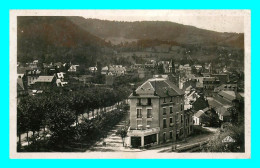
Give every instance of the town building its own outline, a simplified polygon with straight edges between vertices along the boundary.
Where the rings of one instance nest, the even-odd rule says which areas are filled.
[[[207,115],[205,113],[210,110],[208,107],[205,108],[201,110],[198,110],[193,116],[193,121],[194,125],[202,125],[203,121],[203,116]]]
[[[214,91],[214,89],[220,85],[220,80],[219,82],[218,78],[214,77],[204,77],[203,80],[203,84],[204,92],[206,96],[210,96],[214,95],[212,94]]]
[[[68,68],[68,72],[78,72],[79,65],[71,65],[69,69]]]
[[[168,80],[164,78],[153,78],[148,80],[136,89],[135,88],[129,98],[130,100],[130,126],[128,131],[129,141],[129,145],[132,147],[144,147],[150,145],[155,145],[164,143],[169,142],[174,142],[179,139],[188,136],[192,131],[192,116],[188,114],[188,118],[186,120],[184,113],[184,92]],[[183,122],[187,121],[187,125]]]
[[[53,76],[39,76],[39,77],[35,82],[33,85],[33,88],[36,90],[45,91],[43,92],[48,92],[53,89],[53,88],[57,86],[56,82],[56,78],[53,74]]]
[[[41,75],[41,71],[37,70],[31,70],[26,72],[27,82],[28,82],[27,85],[29,86],[35,83],[35,82],[39,77]]]
[[[120,65],[113,65],[108,67],[110,68],[108,69],[109,73],[110,73],[115,76],[120,76],[125,75],[126,71],[126,68],[124,66]]]

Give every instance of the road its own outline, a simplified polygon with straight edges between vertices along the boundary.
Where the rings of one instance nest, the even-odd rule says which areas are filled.
[[[115,134],[117,129],[118,129],[123,126],[124,126],[124,120],[123,120],[118,124],[110,131],[108,135],[105,139],[98,142],[90,149],[85,152],[140,152],[149,154],[149,152],[156,153],[167,153],[172,152],[172,143],[164,144],[163,146],[159,146],[153,149],[135,149],[126,147],[123,147],[121,138]],[[209,139],[218,133],[218,129],[214,128],[210,128],[204,127],[207,129],[211,132],[213,132],[211,134],[207,134],[190,137],[187,138],[185,143],[182,141],[177,143],[177,149],[182,147],[185,146],[195,144],[201,142],[203,142]],[[125,139],[126,144],[128,142],[128,138]],[[103,142],[106,142],[106,146],[103,145]]]

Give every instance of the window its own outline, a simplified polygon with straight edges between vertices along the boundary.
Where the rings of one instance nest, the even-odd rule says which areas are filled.
[[[173,134],[171,130],[169,133],[170,140],[171,139],[173,138]]]
[[[163,142],[166,142],[166,133],[164,131],[163,136]]]
[[[164,119],[163,120],[163,128],[167,128],[166,122],[166,118]]]
[[[166,108],[163,108],[163,115],[166,115]]]
[[[152,121],[147,121],[147,126],[151,127]]]
[[[177,111],[176,116],[176,121],[180,120],[179,119],[179,113]]]
[[[163,103],[166,103],[166,98],[164,96],[163,101]]]
[[[171,116],[170,121],[170,127],[173,127],[173,118]]]
[[[148,98],[147,101],[147,105],[151,105],[151,98]]]
[[[183,123],[183,115],[181,113],[181,123]]]
[[[181,111],[183,111],[183,105],[181,103]]]
[[[173,112],[173,107],[170,107],[170,114],[174,113]]]
[[[147,109],[147,118],[152,118],[152,109]]]
[[[137,118],[142,118],[142,109],[137,109]]]
[[[170,102],[174,101],[173,100],[173,97],[171,95]]]

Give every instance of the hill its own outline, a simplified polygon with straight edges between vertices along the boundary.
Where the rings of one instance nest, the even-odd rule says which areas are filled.
[[[140,21],[132,22],[112,21],[93,19],[86,19],[82,17],[68,17],[71,21],[83,29],[105,40],[113,39],[117,38],[123,42],[126,41],[141,40],[145,40],[149,39],[153,40],[155,39],[165,41],[172,41],[179,44],[184,45],[198,44],[205,45],[217,45],[233,47],[244,49],[244,34],[230,33],[223,33],[217,32],[201,29],[194,27],[166,21]]]
[[[105,41],[91,34],[85,30],[76,25],[67,18],[65,17],[51,17],[21,16],[16,20],[18,20],[17,33],[17,49],[18,61],[22,62],[26,62],[31,61],[34,59],[39,59],[45,62],[64,61],[72,61],[78,63],[86,62],[86,64],[95,62],[96,57],[101,54],[101,48],[103,47],[110,46]]]

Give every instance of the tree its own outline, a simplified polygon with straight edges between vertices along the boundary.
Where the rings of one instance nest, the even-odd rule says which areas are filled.
[[[231,124],[229,124],[224,127],[222,132],[219,133],[212,138],[210,140],[208,144],[204,146],[202,150],[205,152],[243,152],[245,151],[244,144],[245,146],[244,135],[244,125],[235,126]],[[224,139],[228,136],[229,136],[236,141],[227,143],[223,142],[223,138]]]
[[[158,67],[158,72],[159,74],[163,74],[164,72],[163,64],[159,64]]]
[[[21,101],[18,105],[17,108],[17,133],[19,141],[18,142],[18,150],[22,149],[21,148],[21,134],[27,132],[28,132],[29,129],[28,122],[27,123],[28,119],[28,112],[29,108],[26,103],[26,101],[22,100]],[[28,140],[28,133],[27,134],[27,142]]]
[[[62,149],[64,150],[65,145],[70,143],[73,138],[75,134],[75,130],[73,126],[71,125],[73,125],[75,121],[73,111],[72,111],[67,107],[55,107],[52,111],[51,115],[50,116],[50,125],[49,125],[51,133],[51,141],[54,147],[58,147],[61,144]]]
[[[31,97],[26,97],[22,99],[21,100],[17,107],[17,132],[19,140],[19,143],[18,147],[21,147],[21,135],[22,133],[26,133],[27,135],[27,141],[29,146],[29,138],[28,133],[30,130],[30,124],[29,122],[30,118],[30,114],[29,114],[33,105]]]
[[[116,135],[120,136],[122,140],[123,148],[124,146],[125,137],[127,136],[127,128],[125,127],[121,127],[123,128],[118,129],[116,133]]]
[[[171,60],[172,70],[171,70],[174,75],[175,73],[175,64],[173,60]]]

